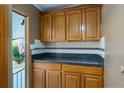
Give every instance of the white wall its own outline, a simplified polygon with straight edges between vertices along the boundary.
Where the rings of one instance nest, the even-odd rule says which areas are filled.
[[[124,74],[120,73],[120,66],[123,65],[124,67],[124,5],[103,5],[102,18],[102,30],[103,34],[106,38],[106,47],[105,45],[106,49],[105,51],[106,55],[105,60],[105,66],[104,64],[105,68],[104,68],[105,70],[105,80],[104,84],[105,82],[105,87],[124,87]]]

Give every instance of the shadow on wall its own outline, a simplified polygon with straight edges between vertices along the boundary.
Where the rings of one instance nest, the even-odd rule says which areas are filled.
[[[124,5],[117,4],[113,5],[107,4],[109,5],[103,5],[102,16],[102,30],[103,34],[106,38],[106,48],[105,52],[106,54],[104,67],[105,73],[104,71],[105,76],[105,80],[104,81],[105,87],[124,87],[124,73],[121,73],[120,70],[120,66],[124,66],[124,53],[123,49],[124,44],[123,40],[124,36],[124,24],[123,26],[124,22],[124,12],[122,12],[124,9]]]

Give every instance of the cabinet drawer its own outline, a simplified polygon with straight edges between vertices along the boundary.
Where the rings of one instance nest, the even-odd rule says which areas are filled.
[[[103,75],[103,68],[99,67],[89,67],[83,66],[69,65],[64,65],[63,63],[62,68],[62,70],[68,72],[66,71],[70,72],[74,72],[83,73],[90,74],[99,75]]]
[[[33,69],[37,69],[35,68],[40,69],[55,70],[61,70],[61,64],[48,63],[38,62],[33,62]]]

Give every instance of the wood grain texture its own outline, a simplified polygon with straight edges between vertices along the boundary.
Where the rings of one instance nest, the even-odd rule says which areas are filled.
[[[33,68],[32,66],[33,70],[32,76],[33,80],[32,78],[33,82],[32,87],[37,88],[35,87],[45,88],[43,87],[52,88],[60,88],[61,86],[61,80],[62,82],[61,77],[61,70],[60,72],[61,68],[61,65],[59,64],[52,64],[48,63],[34,62],[33,64]]]
[[[52,41],[51,40],[51,33],[52,35],[51,30],[51,15],[49,14],[45,14],[47,15],[42,15],[41,18],[41,41],[46,42]]]
[[[68,72],[63,72],[62,75],[62,87],[65,88],[80,88],[80,74],[76,73]]]
[[[84,22],[85,26],[85,40],[92,40],[90,41],[95,40],[99,40],[100,38],[100,21],[101,7],[93,7],[91,8],[86,8],[85,10],[85,14],[84,18],[85,16],[84,20],[85,18],[85,24]]]
[[[48,70],[46,72],[46,88],[61,88],[61,83],[62,81],[61,76],[61,72],[60,71]]]
[[[33,68],[36,69],[41,69],[54,70],[61,70],[61,64],[49,63],[37,62],[33,62]]]
[[[85,74],[81,74],[81,80],[80,84],[81,86],[79,87],[84,88],[85,88],[85,83],[86,85],[85,80]]]
[[[0,88],[7,88],[8,86],[8,58],[9,50],[8,52],[9,46],[8,48],[9,43],[8,45],[9,39],[9,34],[8,36],[9,31],[8,27],[9,29],[9,22],[8,17],[9,19],[8,9],[7,5],[0,5],[0,44],[1,42],[0,49],[0,60],[1,58],[0,65]]]
[[[42,41],[46,42],[45,41],[54,42],[71,41],[95,41],[100,39],[100,32],[101,10],[101,5],[82,5],[78,7],[73,7],[65,9],[54,11],[45,12],[40,15],[52,15],[51,22],[51,33],[47,33],[50,34],[45,36],[44,35],[43,33],[42,36],[43,34],[42,38],[43,37],[47,39]],[[43,31],[41,32],[45,33],[50,31],[44,31],[46,30],[42,29]],[[46,25],[45,29],[47,27]],[[52,39],[51,37],[52,35]]]
[[[72,40],[74,41],[75,40],[81,40],[82,35],[81,34],[81,10],[79,9],[77,10],[72,10],[67,12],[67,40],[73,41]]]
[[[85,81],[84,79],[85,83],[85,88],[102,88],[103,86],[103,77],[101,76],[89,75],[85,75]]]
[[[99,67],[90,67],[82,66],[72,65],[62,64],[46,63],[38,62],[34,62],[33,65],[33,71],[34,73],[32,77],[35,79],[34,82],[33,86],[36,87],[42,87],[43,83],[44,81],[46,86],[44,87],[51,88],[62,88],[60,87],[65,88],[99,88],[103,87],[103,68]]]
[[[65,12],[56,12],[58,13],[53,13],[52,16],[52,41],[65,41],[65,39],[66,33],[65,35],[66,31],[66,25],[65,27],[66,23],[65,16]]]
[[[45,76],[45,70],[39,69],[33,69],[32,73],[33,75],[32,79],[33,83],[32,81],[32,87],[35,88],[45,88],[45,79],[46,81]]]
[[[62,71],[68,71],[80,73],[90,74],[99,75],[103,75],[103,68],[99,67],[93,67],[81,66],[73,65],[69,65],[63,64],[62,67]]]

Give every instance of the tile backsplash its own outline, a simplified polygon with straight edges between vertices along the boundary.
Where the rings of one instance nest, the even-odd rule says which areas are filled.
[[[32,54],[33,56],[33,54],[44,53],[48,52],[55,53],[78,53],[82,54],[80,53],[85,54],[98,54],[102,56],[104,59],[105,55],[105,51],[104,53],[105,47],[105,40],[103,36],[99,42],[65,42],[53,43],[55,42],[51,43],[41,43],[40,40],[35,40],[34,44],[31,44],[30,47]]]
[[[44,43],[45,47],[50,48],[55,48],[53,47],[60,48],[98,48],[99,46],[99,42],[62,42],[58,43]]]

